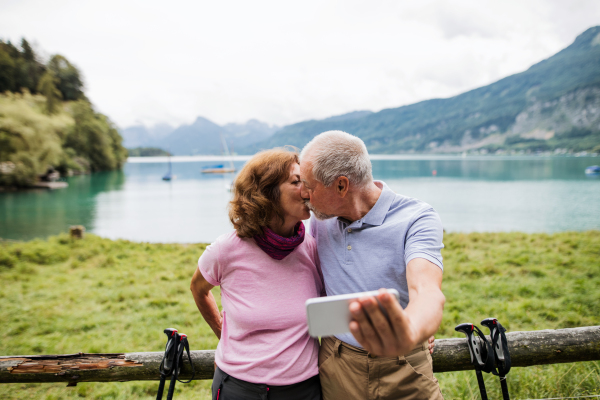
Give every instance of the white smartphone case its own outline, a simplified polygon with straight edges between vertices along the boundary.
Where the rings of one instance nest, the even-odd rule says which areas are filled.
[[[306,307],[309,332],[310,336],[315,337],[334,336],[332,335],[347,333],[349,332],[349,324],[352,318],[349,309],[349,305],[352,300],[365,296],[374,296],[378,295],[379,291],[373,291],[369,292],[365,292],[323,297],[309,299],[305,302]],[[395,296],[399,301],[399,294],[397,290],[393,289],[387,289],[389,293]]]

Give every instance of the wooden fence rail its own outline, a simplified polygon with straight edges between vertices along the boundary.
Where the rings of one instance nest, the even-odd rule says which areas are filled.
[[[0,383],[66,382],[72,385],[81,382],[133,381],[144,380],[159,380],[158,368],[163,356],[163,352],[141,352],[137,353],[84,354],[23,356],[0,356]],[[567,329],[515,332],[506,333],[513,366],[522,367],[537,365],[600,360],[600,326]],[[434,373],[472,369],[465,338],[436,340],[436,347],[433,355]],[[196,372],[195,379],[211,379],[213,375],[214,350],[192,351],[192,359]],[[191,370],[186,362],[181,375],[181,379],[191,379]]]

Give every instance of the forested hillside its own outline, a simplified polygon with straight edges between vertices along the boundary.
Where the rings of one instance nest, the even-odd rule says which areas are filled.
[[[27,41],[23,39],[19,48],[9,42],[0,41],[0,186],[26,187],[41,179],[56,179],[60,175],[66,175],[121,168],[127,157],[127,152],[121,144],[122,139],[117,129],[106,116],[96,112],[84,93],[81,72],[62,55],[52,55],[46,64],[42,63]]]
[[[561,149],[565,151],[600,150],[600,25],[589,29],[577,37],[573,44],[553,56],[534,65],[524,72],[510,76],[494,83],[448,99],[433,99],[410,105],[351,118],[317,120],[307,121],[284,127],[269,139],[244,149],[246,153],[253,153],[260,149],[289,144],[301,147],[317,134],[324,131],[336,129],[343,130],[361,137],[373,153],[430,152],[460,152],[472,149],[542,151]]]

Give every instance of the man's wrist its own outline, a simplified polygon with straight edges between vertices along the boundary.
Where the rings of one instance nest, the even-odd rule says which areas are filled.
[[[409,307],[405,308],[406,316],[409,321],[409,326],[412,333],[410,340],[413,349],[414,348],[426,341],[431,335],[429,327],[422,323],[417,316],[413,315],[413,309],[409,309]]]

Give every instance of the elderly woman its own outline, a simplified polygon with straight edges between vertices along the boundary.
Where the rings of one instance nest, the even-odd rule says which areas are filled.
[[[234,198],[230,203],[229,216],[235,230],[221,236],[207,248],[200,258],[191,283],[191,290],[200,312],[220,340],[215,355],[216,367],[212,387],[213,399],[321,399],[317,364],[319,348],[318,341],[308,335],[304,304],[307,299],[320,296],[324,293],[315,240],[306,233],[302,221],[311,217],[301,194],[301,186],[298,154],[281,148],[258,153],[244,167],[234,182]],[[211,292],[213,286],[221,286],[222,316]]]

